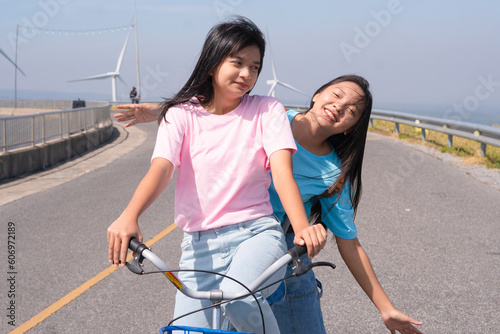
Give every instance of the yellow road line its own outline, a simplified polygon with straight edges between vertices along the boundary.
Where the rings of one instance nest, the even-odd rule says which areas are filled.
[[[10,334],[23,333],[29,330],[72,301],[96,284],[108,276],[120,267],[116,268],[114,266],[110,266],[63,297],[24,323],[14,329]],[[149,247],[167,235],[177,227],[174,223],[156,235],[145,243]],[[131,252],[127,258],[127,262],[132,258]]]

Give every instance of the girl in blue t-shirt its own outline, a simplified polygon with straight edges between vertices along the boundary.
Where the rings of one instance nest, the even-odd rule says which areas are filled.
[[[360,286],[372,301],[379,311],[385,324],[391,332],[422,333],[411,324],[420,325],[421,323],[396,309],[389,300],[378,280],[367,256],[358,239],[354,218],[360,200],[362,186],[361,179],[362,165],[366,140],[372,105],[372,98],[367,81],[359,76],[348,75],[337,78],[320,87],[313,96],[309,110],[304,114],[291,110],[287,112],[298,151],[292,156],[294,177],[297,183],[311,223],[322,221],[335,236],[339,251],[343,259]],[[286,296],[279,290],[269,298],[273,302],[272,307],[282,333],[326,333],[319,300],[321,284],[310,270],[307,274],[285,281]],[[274,213],[285,224],[284,228],[288,247],[293,247],[293,230],[286,227],[285,213],[272,184],[270,192]],[[309,264],[311,260],[303,256],[304,263]],[[287,276],[293,272],[290,266],[287,271]]]
[[[358,239],[354,218],[361,195],[361,174],[365,145],[372,105],[372,98],[367,80],[355,75],[345,75],[337,78],[320,87],[313,96],[309,110],[303,114],[289,109],[287,113],[298,151],[293,155],[293,173],[301,194],[310,222],[321,221],[334,233],[340,254],[360,286],[380,312],[383,321],[392,334],[398,331],[404,333],[422,333],[412,325],[422,324],[398,310],[393,306],[380,284],[365,252]],[[319,299],[321,287],[312,270],[305,275],[291,278],[285,282],[287,288],[277,291],[270,299],[281,333],[326,333]],[[130,121],[126,126],[156,120],[159,107],[153,104],[144,105],[124,105],[117,108],[131,110],[115,115],[119,121]],[[286,225],[286,215],[272,184],[269,190],[274,213]],[[294,232],[285,227],[286,239],[289,248],[293,247]],[[311,261],[305,255],[302,260],[308,265]],[[287,276],[293,270],[289,266]]]

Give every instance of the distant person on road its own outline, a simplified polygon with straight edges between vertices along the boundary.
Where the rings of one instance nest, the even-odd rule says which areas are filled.
[[[124,265],[130,238],[143,239],[137,219],[154,201],[168,185],[175,169],[179,169],[175,191],[175,223],[185,231],[179,267],[188,271],[179,274],[180,279],[193,290],[203,283],[203,290],[220,289],[228,291],[241,290],[234,282],[216,275],[205,275],[188,270],[196,269],[222,273],[248,285],[286,252],[286,242],[280,223],[273,214],[268,191],[271,181],[270,170],[274,177],[274,185],[295,231],[294,244],[306,245],[311,258],[324,247],[327,231],[320,225],[310,226],[292,170],[292,155],[296,148],[284,108],[275,98],[249,95],[261,71],[265,47],[263,33],[248,19],[239,17],[218,25],[210,30],[193,73],[184,86],[174,97],[165,101],[162,106],[156,143],[149,171],[140,183],[129,204],[118,219],[106,230],[109,246],[109,261],[115,265]],[[263,333],[262,323],[254,320],[254,315],[259,313],[259,303],[262,308],[266,333],[279,333],[278,324],[263,293],[257,293],[257,301],[250,297],[223,305],[225,316],[238,331]],[[209,305],[212,302],[192,299],[177,292],[175,310],[176,317]],[[188,316],[173,324],[201,327],[209,327],[212,312],[205,310]]]
[[[372,105],[372,96],[369,90],[369,84],[364,78],[354,75],[346,75],[337,78],[320,87],[314,94],[308,112],[302,113],[288,109],[287,114],[298,150],[293,156],[293,173],[300,190],[305,207],[311,222],[323,221],[335,236],[338,249],[344,261],[360,286],[380,312],[383,321],[391,333],[422,333],[414,326],[422,323],[411,318],[394,307],[381,286],[366,253],[358,240],[354,217],[361,195],[361,176],[365,145]],[[279,289],[268,299],[273,301],[272,308],[282,333],[326,333],[323,320],[320,302],[322,287],[312,270],[305,275],[288,279],[285,283],[286,289]],[[128,121],[127,126],[154,121],[161,109],[157,104],[145,104],[140,106],[128,105],[117,106],[118,109],[131,109],[114,115],[120,122]],[[274,212],[281,221],[287,223],[286,214],[272,183],[269,191]],[[293,246],[293,228],[285,230],[288,249]],[[303,257],[305,264],[310,264],[310,259]],[[287,271],[287,276],[293,271],[290,266]]]
[[[136,87],[132,87],[132,89],[130,93],[130,97],[132,105],[133,104],[137,104],[139,103],[139,99],[137,97],[137,92]]]

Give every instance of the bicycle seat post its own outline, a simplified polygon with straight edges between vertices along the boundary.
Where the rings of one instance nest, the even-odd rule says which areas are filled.
[[[223,291],[221,290],[213,290],[211,291],[210,292],[210,299],[211,301],[214,305],[214,309],[212,315],[212,328],[218,330],[220,329],[221,325],[221,305],[218,303],[222,302],[223,298]]]

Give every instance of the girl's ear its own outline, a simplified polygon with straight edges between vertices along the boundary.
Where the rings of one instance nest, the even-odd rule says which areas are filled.
[[[319,95],[319,93],[318,93],[315,95],[314,96],[312,99],[312,102],[316,102],[317,98]]]

